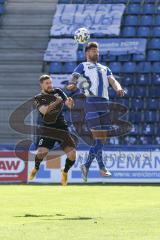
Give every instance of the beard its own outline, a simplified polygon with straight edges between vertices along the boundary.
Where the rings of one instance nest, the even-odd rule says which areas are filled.
[[[48,88],[44,91],[47,93],[49,93],[54,89],[52,88]]]
[[[89,59],[93,62],[98,62],[99,58],[99,56],[95,55],[96,56],[93,56]]]

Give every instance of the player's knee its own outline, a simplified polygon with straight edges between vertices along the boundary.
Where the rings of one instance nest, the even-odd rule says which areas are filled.
[[[36,154],[38,159],[44,159],[48,153],[48,150],[46,149],[40,149],[36,152],[38,153]]]
[[[73,149],[67,153],[67,157],[72,161],[74,161],[76,158],[76,151],[77,150]]]

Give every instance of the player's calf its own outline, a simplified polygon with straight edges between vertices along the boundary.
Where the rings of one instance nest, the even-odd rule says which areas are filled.
[[[66,152],[67,156],[67,157],[64,168],[62,171],[61,178],[61,184],[64,186],[68,185],[67,184],[68,176],[68,172],[73,165],[74,165],[76,157],[76,150],[72,148],[68,148],[64,150]]]
[[[29,178],[29,180],[33,180],[33,179],[37,173],[39,169],[40,165],[44,158],[48,153],[48,149],[44,149],[40,148],[37,150],[37,153],[35,157],[35,165],[33,169],[31,171]]]

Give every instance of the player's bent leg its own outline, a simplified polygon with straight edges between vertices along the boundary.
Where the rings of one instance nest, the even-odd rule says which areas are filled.
[[[37,153],[35,157],[35,165],[33,169],[31,171],[29,178],[29,180],[33,180],[33,179],[37,173],[39,169],[40,165],[40,164],[46,156],[48,154],[49,150],[49,149],[44,147],[40,147],[37,149]]]
[[[74,165],[76,157],[76,152],[75,148],[71,147],[66,147],[63,149],[67,156],[67,159],[66,160],[64,169],[62,169],[61,174],[61,184],[64,186],[68,185],[67,184],[68,176],[68,172],[70,168]]]

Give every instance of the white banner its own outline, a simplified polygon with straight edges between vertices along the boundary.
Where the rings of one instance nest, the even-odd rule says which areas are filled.
[[[128,183],[160,183],[160,151],[103,151],[103,159],[106,167],[111,171],[112,175],[111,177],[101,177],[99,170],[98,165],[96,160],[94,160],[90,168],[88,178],[88,182],[93,182]],[[55,160],[49,160],[47,163],[46,161],[41,164],[40,170],[33,182],[47,182],[60,183],[60,178],[61,174],[60,171],[62,167],[63,167],[65,163],[66,155],[62,155],[62,156]],[[71,183],[83,183],[81,176],[80,165],[86,161],[88,154],[88,150],[78,150],[77,155],[76,162],[69,172],[68,181]],[[35,162],[29,161],[29,173]],[[55,152],[49,154],[56,154]]]
[[[63,35],[68,36],[73,36],[76,29],[80,28],[81,27],[85,27],[89,29],[90,33],[99,34],[105,34],[109,35],[113,34],[115,35],[119,35],[120,29],[121,19],[125,8],[125,4],[58,4],[56,13],[53,19],[53,25],[51,29],[51,35],[54,36],[59,36]]]
[[[55,87],[64,88],[67,84],[70,79],[71,81],[71,74],[51,74],[51,76],[54,88]]]
[[[90,168],[88,182],[114,182],[121,183],[119,182],[145,183],[145,182],[149,183],[160,182],[160,151],[154,151],[156,152],[148,151],[121,151],[123,152],[117,151],[103,151],[103,160],[107,168],[111,171],[112,175],[111,177],[102,178],[100,175],[98,166],[96,160],[94,160]],[[80,165],[86,161],[88,155],[88,151],[78,151],[77,160],[74,166],[71,171],[71,175],[70,182],[82,182],[81,178]]]
[[[45,52],[44,57],[44,61],[48,61],[63,62],[77,61],[77,52],[78,44],[73,40],[75,39],[51,39],[48,44],[47,50]]]

